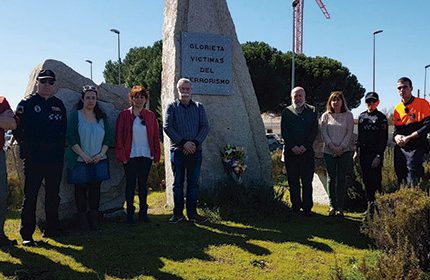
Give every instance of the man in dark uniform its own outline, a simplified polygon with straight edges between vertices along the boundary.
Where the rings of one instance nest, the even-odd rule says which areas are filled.
[[[384,152],[387,144],[388,136],[388,124],[386,116],[377,109],[379,102],[379,95],[375,92],[368,92],[365,97],[365,101],[368,109],[360,114],[358,121],[358,136],[356,145],[357,149],[354,155],[354,160],[356,160],[359,156],[363,182],[365,186],[366,196],[368,205],[367,212],[372,214],[374,209],[375,195],[376,191],[381,191],[382,171]]]
[[[38,193],[43,179],[44,179],[45,197],[46,228],[44,233],[44,237],[49,237],[60,236],[62,233],[59,226],[58,208],[60,200],[59,193],[59,186],[61,181],[63,166],[66,129],[66,110],[62,101],[53,95],[55,87],[54,86],[56,80],[54,72],[50,70],[41,70],[38,75],[36,83],[37,91],[21,101],[17,107],[16,114],[18,125],[14,134],[20,146],[20,155],[24,162],[25,185],[24,186],[24,199],[21,217],[21,227],[20,232],[24,246],[32,246],[35,244],[32,236],[35,230],[36,222],[36,215],[35,215]]]

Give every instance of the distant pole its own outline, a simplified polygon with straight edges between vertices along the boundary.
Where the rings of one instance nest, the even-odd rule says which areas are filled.
[[[299,0],[293,0],[292,3],[293,18],[292,16],[293,21],[292,26],[293,24],[292,39],[292,61],[291,80],[291,91],[295,86],[295,9],[297,5],[299,2]]]
[[[90,60],[85,60],[86,62],[90,64],[90,74],[91,80],[93,80],[92,67],[92,61]]]
[[[373,92],[375,92],[375,42],[376,34],[382,33],[384,31],[382,30],[378,30],[373,32]]]
[[[428,69],[430,67],[430,63],[429,65],[426,65],[425,68],[425,72],[424,87],[424,98],[426,98],[426,78],[427,74],[426,76],[427,71],[427,67]]]
[[[121,85],[121,65],[120,48],[120,31],[116,29],[110,29],[110,31],[117,34],[118,40],[118,85]]]

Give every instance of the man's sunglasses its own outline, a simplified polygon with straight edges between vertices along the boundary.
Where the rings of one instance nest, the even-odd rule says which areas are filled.
[[[48,84],[53,85],[55,84],[55,80],[50,78],[42,78],[44,79],[40,79],[39,82],[42,84],[50,83]]]
[[[375,103],[379,100],[373,99],[369,99],[365,101],[368,105],[369,104]]]

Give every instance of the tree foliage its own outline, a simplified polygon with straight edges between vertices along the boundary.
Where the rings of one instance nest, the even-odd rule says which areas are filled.
[[[292,52],[283,53],[263,42],[246,42],[242,47],[245,58],[247,62],[253,84],[260,107],[261,112],[271,111],[278,112],[282,109],[281,103],[290,103],[291,79],[291,66]],[[320,113],[325,111],[325,105],[331,91],[338,90],[343,91],[349,107],[354,109],[360,104],[360,100],[366,91],[358,81],[356,76],[350,73],[349,69],[342,65],[342,63],[333,59],[325,57],[308,57],[302,54],[295,54],[295,85],[304,87],[306,93],[307,101],[317,107]]]
[[[161,83],[161,74],[162,42],[157,40],[152,47],[137,47],[130,49],[121,65],[121,80],[126,87],[131,87],[134,85],[142,85],[150,91],[150,109],[156,113],[158,118],[160,115],[160,111],[159,109],[160,105]],[[118,62],[112,62],[110,59],[106,64],[103,73],[106,83],[118,84]]]
[[[292,52],[283,53],[263,42],[248,42],[241,45],[249,70],[261,112],[271,111],[279,113],[282,109],[282,104],[290,104],[291,76],[291,62]],[[295,71],[295,84],[304,87],[307,97],[307,101],[317,107],[321,114],[325,109],[325,105],[332,90],[340,90],[344,92],[349,108],[356,108],[364,94],[365,90],[354,75],[341,62],[325,57],[308,57],[302,54],[296,54]],[[121,79],[125,86],[142,85],[150,89],[150,107],[160,118],[161,74],[162,42],[157,40],[152,47],[137,47],[130,49],[121,65]],[[104,76],[106,83],[118,83],[118,63],[110,60],[105,64]]]

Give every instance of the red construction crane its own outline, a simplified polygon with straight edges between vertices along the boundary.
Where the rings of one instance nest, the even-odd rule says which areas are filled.
[[[303,16],[304,0],[294,0],[293,2],[294,16],[295,20],[293,28],[294,35],[294,52],[297,53],[302,53],[303,47]],[[326,18],[329,19],[330,15],[325,7],[325,6],[321,0],[315,0],[318,5]]]

